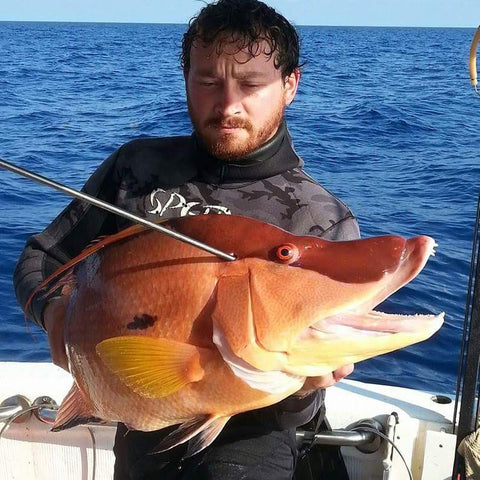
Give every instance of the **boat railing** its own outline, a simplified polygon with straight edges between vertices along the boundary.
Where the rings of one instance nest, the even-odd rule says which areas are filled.
[[[311,446],[316,445],[345,446],[357,447],[359,450],[370,453],[375,452],[380,446],[382,441],[378,432],[382,434],[383,426],[376,419],[364,419],[346,429],[316,432],[297,428],[296,437],[299,447],[307,445]],[[4,400],[0,405],[0,422],[6,422],[0,430],[0,436],[12,422],[21,423],[29,420],[32,414],[41,422],[52,425],[55,421],[58,410],[58,404],[49,396],[41,396],[30,402],[24,395],[15,395]],[[103,422],[85,425],[99,425],[109,427],[115,427],[117,422]]]

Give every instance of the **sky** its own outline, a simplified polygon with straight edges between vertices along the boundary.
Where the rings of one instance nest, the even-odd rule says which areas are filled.
[[[380,26],[474,27],[480,25],[480,0],[264,0],[296,25]],[[0,0],[0,21],[65,21],[88,22],[185,23],[203,6],[204,2],[199,0],[15,0]]]

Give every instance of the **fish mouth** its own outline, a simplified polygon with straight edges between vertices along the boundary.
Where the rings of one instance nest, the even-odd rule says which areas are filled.
[[[325,339],[334,336],[341,336],[343,337],[352,335],[377,336],[382,336],[403,333],[409,333],[414,334],[420,332],[435,331],[439,329],[443,322],[444,318],[444,312],[437,314],[416,314],[412,315],[396,314],[390,314],[373,310],[365,313],[345,312],[327,317],[308,327],[307,331],[308,335],[318,339]]]
[[[290,350],[288,357],[288,366],[284,369],[289,373],[308,376],[314,376],[323,375],[332,371],[341,366],[354,363],[399,349],[427,339],[431,336],[442,326],[444,318],[444,312],[437,315],[408,315],[388,314],[374,310],[363,313],[348,311],[326,317],[304,330]]]
[[[308,327],[303,333],[321,339],[336,337],[373,336],[384,336],[403,333],[428,337],[441,327],[444,319],[444,312],[437,314],[416,314],[410,315],[385,313],[373,309],[379,304],[418,275],[425,265],[430,256],[435,256],[435,249],[438,245],[431,237],[421,236],[406,241],[397,269],[393,272],[385,274],[385,281],[382,287],[372,294],[371,298],[366,298],[358,304],[352,305],[347,309],[325,317]]]

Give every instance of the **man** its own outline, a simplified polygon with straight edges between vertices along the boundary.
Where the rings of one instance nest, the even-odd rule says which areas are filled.
[[[186,215],[212,213],[246,215],[275,224],[296,234],[313,234],[332,241],[359,237],[356,220],[346,206],[305,174],[301,168],[303,163],[294,150],[284,120],[284,110],[294,99],[300,78],[298,37],[294,29],[283,16],[257,0],[220,0],[203,8],[184,34],[182,59],[189,112],[194,129],[192,136],[134,140],[121,147],[104,162],[86,183],[85,192],[152,220]],[[274,406],[234,417],[211,446],[191,459],[182,462],[183,446],[159,455],[148,455],[166,432],[130,432],[122,424],[118,428],[114,450],[116,455],[115,479],[192,478],[258,478],[287,479],[292,477],[296,460],[295,428],[311,420],[321,405],[324,396],[317,389],[328,387],[352,371],[351,365],[323,377],[307,380],[302,390]],[[125,220],[74,200],[43,233],[30,237],[17,266],[14,279],[17,296],[22,307],[33,289],[49,274],[78,253],[96,237],[120,231],[128,225]],[[53,362],[68,369],[62,345],[64,310],[69,297],[65,296],[48,302],[37,297],[26,314],[47,330]]]

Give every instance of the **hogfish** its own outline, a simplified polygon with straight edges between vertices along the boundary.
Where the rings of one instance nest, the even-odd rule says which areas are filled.
[[[212,442],[233,415],[273,404],[298,391],[307,377],[323,375],[339,367],[410,345],[430,337],[442,325],[443,315],[390,315],[374,311],[374,307],[417,275],[433,252],[435,243],[431,237],[419,236],[408,240],[398,236],[384,236],[352,241],[330,242],[311,236],[298,236],[261,221],[233,215],[201,215],[170,220],[163,225],[223,251],[235,253],[236,261],[226,261],[195,247],[141,226],[134,226],[99,241],[63,267],[40,287],[69,286],[70,295],[66,312],[64,341],[74,385],[60,407],[53,429],[61,430],[93,418],[123,422],[131,429],[150,431],[180,424],[159,446],[159,452],[191,439],[188,455],[198,452]]]

